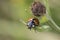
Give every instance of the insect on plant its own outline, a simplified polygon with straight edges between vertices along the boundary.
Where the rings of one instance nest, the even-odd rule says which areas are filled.
[[[30,20],[29,18],[27,25],[29,30],[30,29],[31,31],[32,28],[36,28],[36,26],[39,26],[39,20],[36,18],[31,18]]]
[[[24,24],[26,24],[29,30],[30,29],[31,30],[32,28],[35,28],[40,25],[39,19],[37,18],[36,17],[39,17],[45,14],[46,13],[46,9],[44,5],[40,3],[39,1],[35,1],[32,3],[31,10],[34,16],[34,18],[29,19],[28,22],[26,23],[23,22]],[[37,16],[35,17],[35,16]]]

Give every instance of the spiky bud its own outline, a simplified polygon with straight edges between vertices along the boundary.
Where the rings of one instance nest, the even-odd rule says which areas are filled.
[[[32,7],[31,5],[31,10],[34,16],[39,16],[37,17],[44,15],[46,13],[46,9],[44,5],[39,2],[35,2],[37,1],[33,2]]]

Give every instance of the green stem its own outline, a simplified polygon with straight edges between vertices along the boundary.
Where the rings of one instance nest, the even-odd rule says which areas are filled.
[[[48,0],[43,0],[44,3],[46,7],[46,16],[49,21],[48,23],[53,25],[52,26],[56,31],[60,32],[60,27],[57,25],[56,24],[52,19],[50,15],[49,16],[50,12],[50,8],[49,5]]]

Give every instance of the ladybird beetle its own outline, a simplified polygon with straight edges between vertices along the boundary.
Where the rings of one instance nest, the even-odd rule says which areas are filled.
[[[30,28],[30,31],[33,27],[34,28],[39,25],[39,20],[36,18],[31,18],[30,20],[29,18],[27,25],[29,30]]]

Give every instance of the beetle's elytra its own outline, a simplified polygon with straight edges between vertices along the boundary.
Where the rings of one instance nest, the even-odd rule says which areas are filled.
[[[28,29],[35,28],[37,26],[39,26],[39,20],[36,18],[33,18],[29,19],[27,24],[28,28]]]

